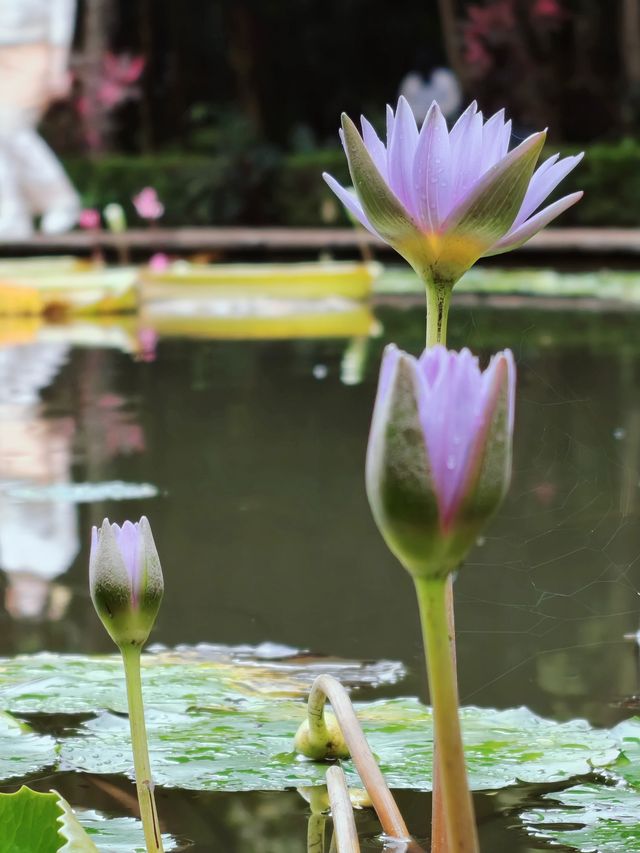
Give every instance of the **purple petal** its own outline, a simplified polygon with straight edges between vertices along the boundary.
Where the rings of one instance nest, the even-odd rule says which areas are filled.
[[[388,183],[387,154],[386,148],[378,136],[375,130],[369,121],[363,116],[361,116],[361,122],[363,141],[376,167],[386,182]]]
[[[504,108],[491,117],[484,125],[482,133],[482,155],[481,170],[483,174],[501,158],[502,140],[505,124],[504,117],[505,115]]]
[[[519,247],[563,212],[581,199],[583,195],[582,190],[562,198],[548,206],[514,230],[510,231],[491,248],[487,255],[496,254]]]
[[[137,603],[137,598],[139,591],[141,579],[141,563],[139,525],[138,523],[134,524],[127,520],[122,526],[122,528],[116,531],[117,524],[113,526],[114,531],[118,545],[126,570],[131,582],[132,598],[134,605]]]
[[[500,139],[499,146],[499,160],[506,155],[508,151],[512,133],[512,121],[510,120],[505,123]]]
[[[533,175],[523,202],[511,230],[518,228],[531,214],[535,212],[547,197],[555,188],[578,164],[583,158],[583,153],[549,164],[547,160]]]
[[[413,165],[418,137],[418,132],[414,116],[410,107],[405,98],[401,96],[399,100],[391,138],[388,144],[388,164],[389,186],[404,207],[412,216],[416,217],[417,213],[413,180]]]
[[[482,113],[477,113],[470,118],[468,123],[451,142],[451,169],[453,179],[451,197],[451,208],[458,205],[475,184],[480,175],[482,151]]]
[[[461,139],[464,139],[472,120],[477,112],[477,102],[473,101],[461,115],[453,126],[450,132],[450,144],[453,149]]]
[[[386,109],[386,147],[388,152],[391,140],[393,136],[394,127],[395,123],[395,119],[394,112],[391,106],[387,104]]]
[[[368,220],[355,193],[348,190],[343,187],[329,174],[323,173],[323,179],[344,205],[361,224],[370,232],[375,236],[379,236]]]
[[[421,129],[415,155],[414,170],[414,184],[416,193],[417,213],[420,223],[431,231],[436,231],[446,216],[450,207],[451,187],[451,162],[448,132],[446,122],[438,105],[434,102],[430,108]]]

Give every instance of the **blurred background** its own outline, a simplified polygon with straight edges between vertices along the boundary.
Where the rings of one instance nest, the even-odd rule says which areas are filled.
[[[341,110],[357,116],[361,111],[379,125],[384,106],[404,90],[418,114],[436,96],[452,118],[474,97],[487,114],[506,106],[517,137],[549,125],[552,150],[589,150],[583,166],[562,186],[565,194],[578,187],[587,190],[584,201],[562,217],[560,224],[635,225],[640,219],[640,3],[636,0],[432,0],[428,2],[368,0],[194,0],[180,4],[165,0],[80,0],[71,61],[74,81],[71,99],[49,111],[43,132],[63,160],[86,205],[96,208],[117,200],[125,206],[140,187],[152,182],[161,198],[170,197],[164,225],[282,224],[295,226],[345,223],[344,214],[316,175],[324,169],[346,178],[336,132]]]

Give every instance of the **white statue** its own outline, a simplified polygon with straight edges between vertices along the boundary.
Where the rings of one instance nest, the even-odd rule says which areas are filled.
[[[410,72],[403,79],[400,85],[399,94],[404,95],[409,103],[417,121],[421,123],[424,119],[432,102],[437,101],[441,110],[447,119],[456,118],[462,104],[462,91],[459,83],[455,75],[450,69],[438,67],[432,73],[428,81],[416,72]]]
[[[33,215],[41,215],[41,230],[49,234],[62,233],[76,224],[80,209],[79,197],[54,154],[35,129],[51,101],[69,96],[71,82],[68,68],[70,47],[75,23],[75,0],[0,0],[0,240],[25,238],[33,232]]]

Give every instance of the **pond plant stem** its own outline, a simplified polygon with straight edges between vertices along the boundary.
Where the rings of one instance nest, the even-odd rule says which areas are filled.
[[[150,767],[141,683],[140,661],[141,657],[141,645],[120,645],[125,672],[136,785],[141,818],[144,831],[147,853],[164,853],[157,811],[154,796],[154,787]]]
[[[344,773],[341,767],[333,766],[326,771],[326,778],[336,841],[337,853],[359,853],[360,849],[353,810]]]
[[[320,675],[313,683],[308,700],[308,734],[310,744],[322,747],[330,738],[324,716],[324,709],[327,699],[329,700],[352,759],[370,798],[384,832],[389,837],[410,842],[411,837],[402,816],[372,753],[353,708],[349,695],[338,680],[328,675]]]
[[[448,853],[480,853],[472,799],[468,784],[458,710],[458,698],[454,658],[451,651],[447,597],[448,582],[446,577],[414,577],[420,612],[434,722],[434,738],[438,751],[436,777],[439,781],[442,810],[446,829],[446,841]]]
[[[426,325],[426,346],[431,347],[439,344],[446,345],[448,315],[453,285],[443,282],[435,282],[430,280],[425,282],[427,310]],[[434,750],[432,798],[431,853],[451,853],[447,840],[446,827],[446,818],[444,812],[439,752],[434,739]],[[453,667],[456,674],[456,653],[453,587],[453,576],[449,575],[447,579],[446,597],[448,634]],[[457,674],[455,680],[457,694]]]

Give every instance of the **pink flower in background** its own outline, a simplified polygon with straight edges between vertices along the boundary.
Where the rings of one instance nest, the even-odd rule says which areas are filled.
[[[162,272],[168,269],[171,263],[168,255],[159,251],[151,257],[148,264],[149,268],[155,272]]]
[[[563,10],[558,0],[537,0],[531,13],[534,17],[554,19],[561,18],[563,14]]]
[[[82,93],[75,99],[75,108],[83,123],[85,140],[91,149],[96,150],[103,148],[111,133],[110,114],[115,108],[127,101],[139,98],[141,93],[137,83],[145,68],[145,61],[143,57],[108,52],[103,55],[101,62],[96,65],[92,63],[77,76],[82,84]]]
[[[158,336],[155,330],[150,327],[141,327],[138,333],[139,353],[139,360],[146,362],[151,362],[155,360],[158,341]]]
[[[78,222],[80,227],[87,230],[95,230],[99,228],[101,224],[101,217],[98,210],[91,208],[86,208],[81,211]]]
[[[135,208],[138,214],[141,218],[154,221],[162,217],[165,209],[157,194],[156,190],[151,187],[146,187],[139,192],[132,200]]]

